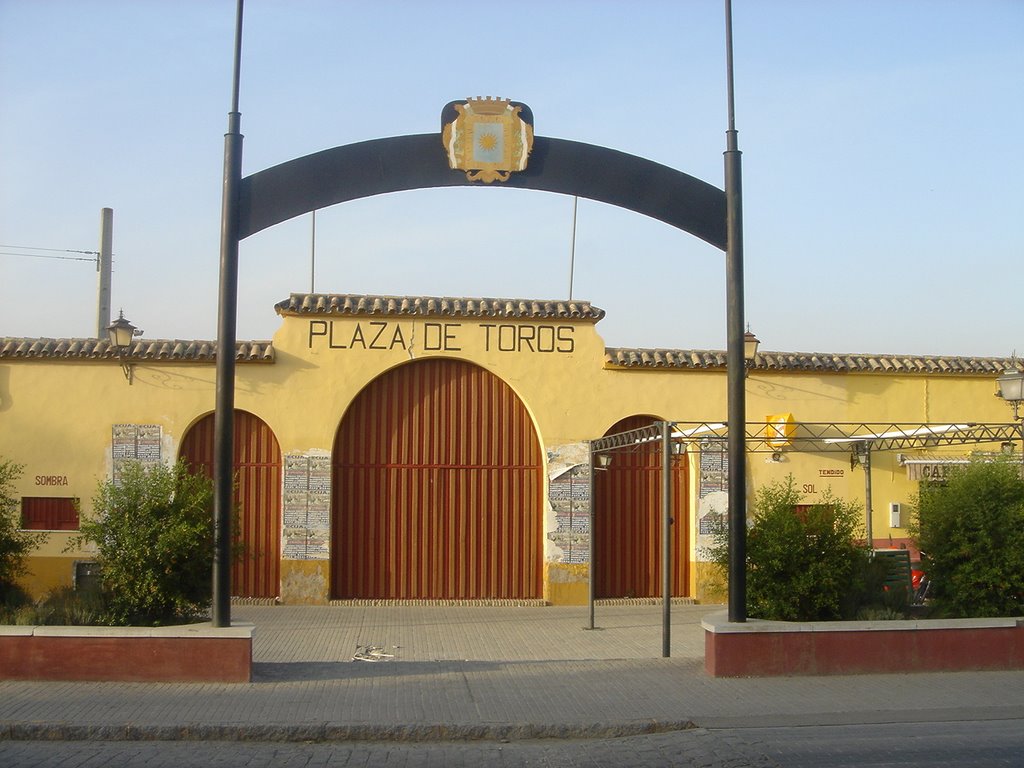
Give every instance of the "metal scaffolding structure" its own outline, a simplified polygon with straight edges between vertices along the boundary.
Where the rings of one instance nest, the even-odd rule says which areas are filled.
[[[814,422],[768,422],[746,422],[744,438],[745,453],[803,452],[808,453],[850,453],[851,466],[858,464],[864,468],[866,531],[873,531],[872,518],[871,461],[873,452],[987,444],[1012,445],[1014,440],[1022,440],[1021,452],[1024,456],[1024,434],[1017,423],[1004,423]],[[661,421],[642,428],[621,432],[590,441],[590,543],[589,562],[594,564],[594,470],[607,464],[601,460],[618,452],[639,450],[654,443],[661,443],[663,482],[661,498],[661,516],[663,541],[662,564],[663,574],[670,572],[672,554],[668,543],[672,517],[671,485],[668,481],[672,459],[686,452],[687,446],[715,441],[724,446],[729,442],[729,424],[721,421]],[[667,578],[663,588],[663,656],[669,656],[671,597]],[[595,581],[592,574],[590,581],[589,610],[589,629],[594,629]],[[745,620],[745,605],[732,606],[742,618],[729,621]],[[738,566],[731,563],[731,568],[742,567],[746,553]]]
[[[866,422],[795,422],[791,433],[783,433],[777,425],[770,422],[747,422],[744,439],[747,453],[775,453],[783,450],[788,451],[831,453],[840,452],[856,453],[866,444],[872,451],[922,449],[956,445],[1012,443],[1020,438],[1020,427],[1014,423],[956,423]],[[591,440],[592,453],[598,454],[627,450],[639,445],[661,439],[661,426],[655,425]],[[668,423],[671,428],[670,438],[673,443],[690,443],[707,439],[727,440],[729,429],[725,422],[673,421]]]

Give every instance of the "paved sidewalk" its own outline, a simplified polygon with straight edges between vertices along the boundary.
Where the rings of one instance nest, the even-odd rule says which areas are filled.
[[[598,605],[595,610],[594,630],[589,630],[590,618],[587,607],[458,607],[402,605],[390,606],[281,606],[272,608],[233,606],[232,619],[255,623],[254,661],[261,664],[350,661],[358,646],[383,646],[395,661],[429,662],[434,661],[581,661],[662,658],[663,618],[661,604],[640,605]],[[707,613],[722,610],[720,606],[680,605],[671,606],[671,657],[703,661],[704,635],[699,623]]]
[[[596,630],[587,630],[587,608],[443,607],[427,606],[233,607],[233,619],[255,623],[254,680],[247,684],[189,684],[0,682],[0,739],[336,740],[423,741],[454,739],[600,738],[672,731],[689,728],[1004,719],[1024,719],[1024,672],[869,675],[819,678],[712,679],[703,674],[701,617],[717,607],[673,606],[672,658],[662,658],[661,607],[656,606],[598,606]],[[377,646],[393,657],[374,663],[351,660],[358,646]]]

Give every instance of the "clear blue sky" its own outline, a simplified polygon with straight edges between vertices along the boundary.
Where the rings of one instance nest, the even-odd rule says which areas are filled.
[[[974,355],[1024,354],[1024,3],[1019,0],[734,0],[737,129],[743,153],[747,319],[767,350]],[[244,174],[322,149],[374,138],[439,130],[439,112],[447,101],[479,95],[509,97],[532,106],[538,135],[572,139],[641,155],[722,186],[726,115],[723,3],[719,0],[637,1],[527,0],[514,3],[248,0],[245,10],[241,99]],[[231,0],[0,0],[0,245],[95,251],[102,206],[115,209],[113,303],[150,338],[211,338],[215,336],[223,142],[229,108],[235,2]],[[404,192],[336,206],[317,213],[317,292],[561,298],[568,296],[572,198],[522,190],[457,188]],[[598,329],[610,347],[724,348],[725,341],[724,257],[710,245],[644,216],[580,199],[573,296],[608,310]],[[91,263],[4,255],[0,257],[0,336],[90,336],[95,326],[96,274]],[[238,338],[269,338],[280,325],[272,304],[310,286],[310,220],[307,214],[242,242]]]

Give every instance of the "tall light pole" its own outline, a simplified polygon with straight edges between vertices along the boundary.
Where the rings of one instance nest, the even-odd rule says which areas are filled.
[[[237,0],[231,108],[225,142],[220,251],[220,277],[216,366],[215,430],[214,443],[214,538],[215,546],[213,571],[212,622],[215,627],[230,627],[230,582],[233,494],[233,428],[239,235],[239,192],[241,181],[241,162],[242,136],[240,132],[239,89],[243,0]]]
[[[662,657],[670,658],[671,632],[672,570],[673,566],[672,547],[672,512],[673,506],[672,489],[672,464],[673,460],[672,443],[672,434],[675,425],[670,422],[662,422],[660,426],[661,435],[662,481],[662,551],[661,555],[662,575],[662,622],[663,626],[662,637]]]
[[[728,486],[729,554],[728,615],[729,622],[746,622],[746,533],[745,400],[744,309],[741,163],[741,154],[738,147],[734,108],[732,24],[731,0],[725,0],[728,117],[727,146],[725,153],[725,187],[727,222],[726,274],[727,296],[727,321],[728,455],[729,463]]]

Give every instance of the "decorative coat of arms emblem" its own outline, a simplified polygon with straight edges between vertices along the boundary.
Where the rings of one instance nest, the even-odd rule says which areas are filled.
[[[468,180],[489,183],[495,181],[507,181],[512,172],[525,170],[533,142],[533,118],[531,109],[523,103],[491,97],[477,97],[461,101],[450,102],[442,112],[442,139],[451,169],[465,170]]]

